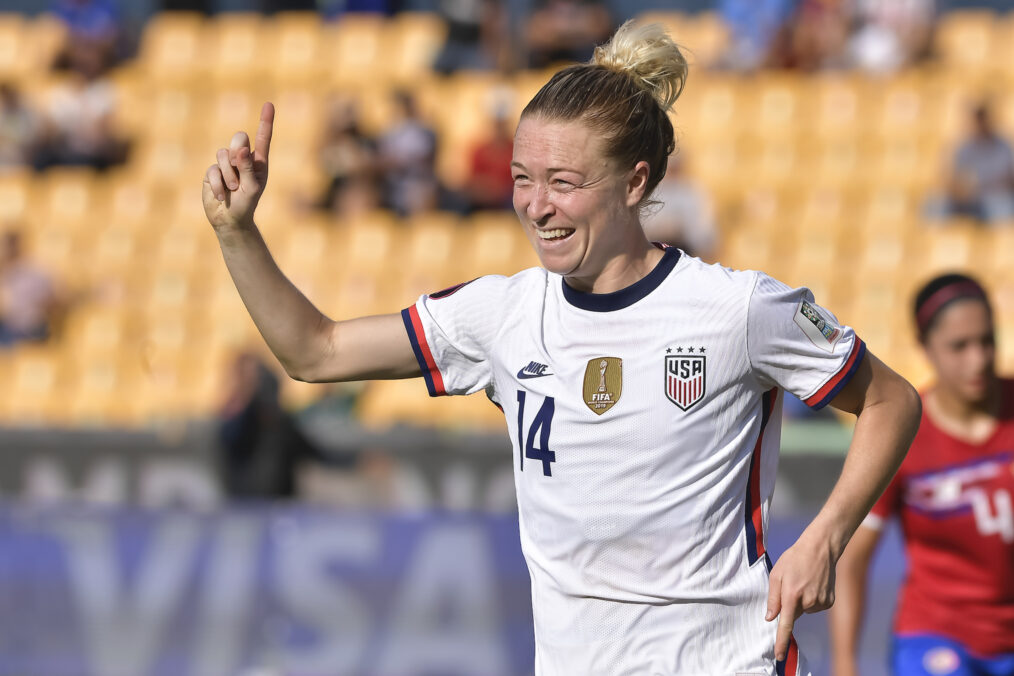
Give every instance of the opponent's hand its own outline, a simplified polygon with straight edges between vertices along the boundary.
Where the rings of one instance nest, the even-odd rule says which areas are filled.
[[[776,659],[780,661],[786,658],[794,623],[802,613],[815,613],[830,608],[834,602],[835,574],[835,559],[829,547],[821,545],[820,541],[807,539],[805,532],[794,545],[784,552],[771,571],[766,620],[771,621],[778,618],[775,648]]]
[[[274,106],[269,102],[263,105],[255,141],[255,148],[251,151],[249,137],[245,132],[237,132],[232,138],[229,148],[222,148],[217,151],[217,163],[210,166],[206,172],[202,188],[202,199],[207,218],[215,229],[238,226],[245,227],[252,224],[254,211],[266,185],[268,174],[268,158],[274,118]]]

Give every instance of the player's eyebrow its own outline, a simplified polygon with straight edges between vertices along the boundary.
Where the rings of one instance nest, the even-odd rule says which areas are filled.
[[[583,175],[582,172],[575,169],[563,167],[550,167],[545,170],[549,174],[561,172],[568,172]],[[511,167],[516,167],[525,171],[528,169],[520,162],[516,161],[512,161],[510,164]]]

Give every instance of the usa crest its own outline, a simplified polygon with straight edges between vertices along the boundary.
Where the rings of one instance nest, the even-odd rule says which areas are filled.
[[[706,391],[706,356],[702,354],[688,354],[694,348],[689,348],[687,353],[683,353],[683,348],[678,348],[678,354],[667,354],[665,358],[665,388],[667,398],[683,411],[687,411],[703,399]]]
[[[586,404],[596,415],[602,415],[616,404],[620,397],[622,390],[622,359],[613,357],[600,357],[589,360],[586,369],[583,386],[583,396]]]

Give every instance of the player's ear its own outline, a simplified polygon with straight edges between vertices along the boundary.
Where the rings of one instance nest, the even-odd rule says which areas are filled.
[[[647,185],[650,173],[650,167],[648,163],[642,160],[635,165],[626,186],[627,190],[626,201],[628,207],[634,207],[640,204],[646,195]]]

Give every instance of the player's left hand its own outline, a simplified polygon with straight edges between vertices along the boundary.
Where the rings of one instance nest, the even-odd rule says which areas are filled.
[[[775,646],[776,659],[780,661],[786,659],[794,623],[802,613],[815,613],[830,608],[834,603],[835,571],[836,561],[829,546],[818,539],[809,537],[805,532],[794,545],[784,552],[771,571],[766,620],[771,621],[778,618]]]

